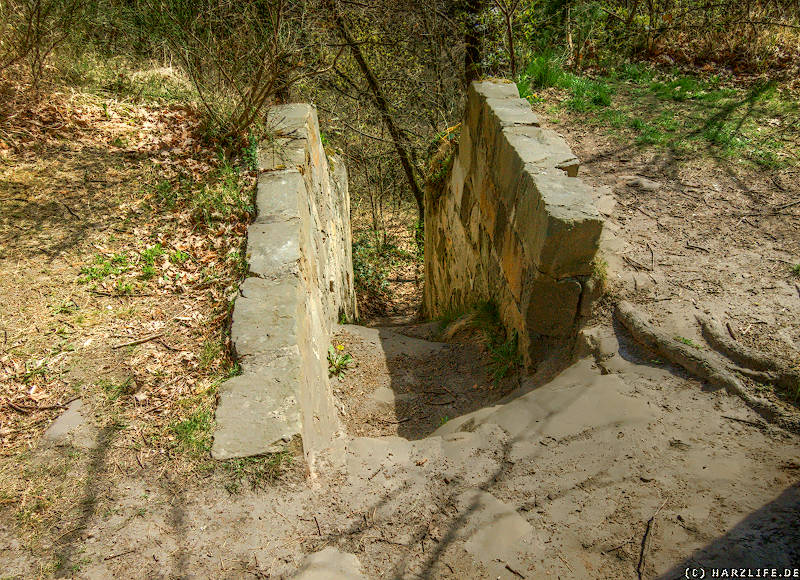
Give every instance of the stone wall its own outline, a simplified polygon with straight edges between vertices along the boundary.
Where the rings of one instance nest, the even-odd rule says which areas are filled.
[[[341,432],[328,377],[327,353],[333,325],[342,317],[353,320],[357,315],[353,283],[349,199],[346,168],[335,156],[328,159],[321,143],[316,112],[311,105],[292,104],[274,108],[271,115],[276,139],[261,146],[257,192],[257,217],[248,229],[247,256],[250,270],[234,306],[231,336],[243,373],[221,385],[212,455],[218,459],[255,455],[282,450],[293,441],[300,443],[311,468],[318,453],[332,446]]]
[[[512,82],[474,82],[470,87],[459,142],[450,172],[443,186],[426,191],[425,242],[425,309],[431,317],[462,311],[482,301],[493,300],[506,327],[518,333],[521,352],[529,365],[546,357],[570,341],[591,293],[593,266],[602,226],[589,189],[577,176],[579,163],[559,134],[540,126],[537,118]]]

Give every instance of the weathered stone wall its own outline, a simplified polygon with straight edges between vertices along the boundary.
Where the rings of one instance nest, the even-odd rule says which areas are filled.
[[[458,149],[449,175],[443,187],[426,191],[425,244],[425,308],[431,317],[468,308],[481,301],[494,300],[506,327],[518,332],[521,351],[528,364],[544,358],[563,345],[574,334],[582,306],[589,294],[590,281],[602,226],[589,189],[577,176],[578,161],[560,135],[541,127],[536,116],[511,82],[475,82],[470,86]]]
[[[316,112],[311,105],[278,106],[272,112],[276,139],[261,146],[257,192],[257,217],[248,230],[247,256],[250,274],[242,286],[234,307],[231,335],[243,372],[222,385],[216,416],[217,426],[211,455],[219,459],[277,452],[299,438],[310,467],[317,453],[332,446],[341,431],[328,378],[327,352],[334,323],[342,316],[353,320],[357,314],[353,284],[349,198],[345,166],[333,156],[329,161],[321,143]]]

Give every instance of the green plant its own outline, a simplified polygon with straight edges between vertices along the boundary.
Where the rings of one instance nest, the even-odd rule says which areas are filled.
[[[223,346],[219,340],[211,339],[204,341],[199,357],[199,364],[201,368],[209,368],[215,361],[223,351]]]
[[[144,264],[142,268],[142,272],[139,277],[143,280],[148,280],[152,278],[157,274],[157,270],[152,266],[148,264]]]
[[[152,266],[155,264],[155,259],[165,254],[165,252],[160,243],[158,243],[146,249],[141,252],[140,256],[142,260],[146,264]]]
[[[106,259],[101,255],[95,256],[95,264],[91,266],[83,266],[79,272],[83,275],[78,279],[79,283],[86,283],[93,280],[101,280],[109,276],[121,274],[129,270],[131,267],[125,254],[113,254],[110,259]]]
[[[691,339],[685,337],[679,336],[675,336],[674,339],[679,342],[693,348],[699,349],[703,348],[701,346]]]
[[[255,134],[250,132],[247,137],[248,144],[242,151],[242,157],[246,167],[251,171],[258,171],[258,159],[259,141]]]
[[[792,276],[800,278],[800,263],[799,263],[790,267],[790,272]]]
[[[518,345],[518,337],[516,332],[513,332],[509,338],[503,338],[497,334],[493,335],[488,342],[488,348],[490,355],[489,368],[492,379],[496,382],[503,379],[520,367],[522,363],[522,358],[519,352]]]
[[[592,265],[593,269],[592,273],[592,277],[603,287],[607,284],[608,272],[608,263],[603,259],[597,257],[593,260]]]
[[[372,298],[387,297],[389,288],[388,277],[392,264],[392,253],[386,243],[380,246],[368,236],[359,236],[352,242],[352,248],[354,279],[356,289],[366,294]]]
[[[341,378],[353,361],[352,356],[348,353],[344,353],[344,345],[329,346],[327,358],[328,360],[328,368],[330,376]]]
[[[169,256],[170,262],[174,264],[181,265],[191,258],[189,254],[181,250],[174,250]]]
[[[446,415],[440,418],[440,426],[442,426],[446,424],[449,420],[449,417]]]
[[[524,99],[529,93],[529,88],[540,88],[558,87],[562,85],[567,74],[563,68],[563,59],[550,50],[546,50],[536,55],[529,63],[524,72],[520,77],[518,84],[520,88],[520,94]],[[524,92],[521,88],[525,88]]]
[[[129,295],[133,293],[133,285],[129,282],[123,279],[118,279],[115,288],[118,294],[125,295]]]

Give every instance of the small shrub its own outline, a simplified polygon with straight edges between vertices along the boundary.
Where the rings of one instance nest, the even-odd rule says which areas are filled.
[[[516,332],[513,332],[510,337],[503,339],[499,333],[490,338],[488,345],[490,356],[489,368],[492,379],[496,382],[505,378],[511,373],[517,370],[522,365],[522,358],[519,352],[518,345],[518,337]]]

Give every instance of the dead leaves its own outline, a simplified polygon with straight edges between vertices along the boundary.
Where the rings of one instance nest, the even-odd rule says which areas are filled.
[[[88,218],[92,196],[101,195],[113,186],[123,193],[106,211],[106,221],[91,224],[80,245],[70,248],[70,268],[48,273],[42,289],[44,295],[65,290],[82,307],[55,314],[39,306],[27,309],[33,323],[24,327],[15,309],[11,323],[18,324],[27,341],[24,350],[10,344],[0,350],[0,390],[18,409],[49,409],[26,414],[0,403],[0,454],[7,455],[34,443],[69,392],[77,393],[94,408],[101,423],[115,415],[131,427],[122,432],[120,442],[137,433],[161,434],[191,410],[187,402],[202,397],[205,407],[219,381],[228,375],[231,364],[227,340],[222,333],[229,311],[229,300],[242,274],[241,257],[249,215],[246,209],[254,184],[253,175],[230,173],[220,176],[217,152],[200,140],[201,120],[192,108],[137,106],[86,96],[61,96],[48,105],[15,116],[11,142],[0,132],[0,150],[11,164],[50,165],[62,162],[57,152],[68,145],[72,162],[91,161],[94,182],[79,181],[70,191],[70,205]],[[215,214],[211,221],[198,221],[194,196],[199,191],[210,191],[227,186],[222,202],[231,204],[233,210]],[[177,185],[179,179],[194,184],[173,204],[162,203],[149,186],[156,179]],[[67,192],[52,179],[44,179],[36,191],[40,200],[63,199]],[[168,437],[147,438],[147,446],[158,457],[170,457]],[[42,255],[20,254],[21,268],[37,272],[45,266]],[[124,151],[126,158],[138,160],[118,169],[120,155],[97,156],[97,150]],[[31,374],[40,360],[45,358],[41,372]],[[50,353],[55,342],[63,346],[60,352]],[[64,326],[69,334],[52,334]],[[157,336],[139,344],[138,338]]]

